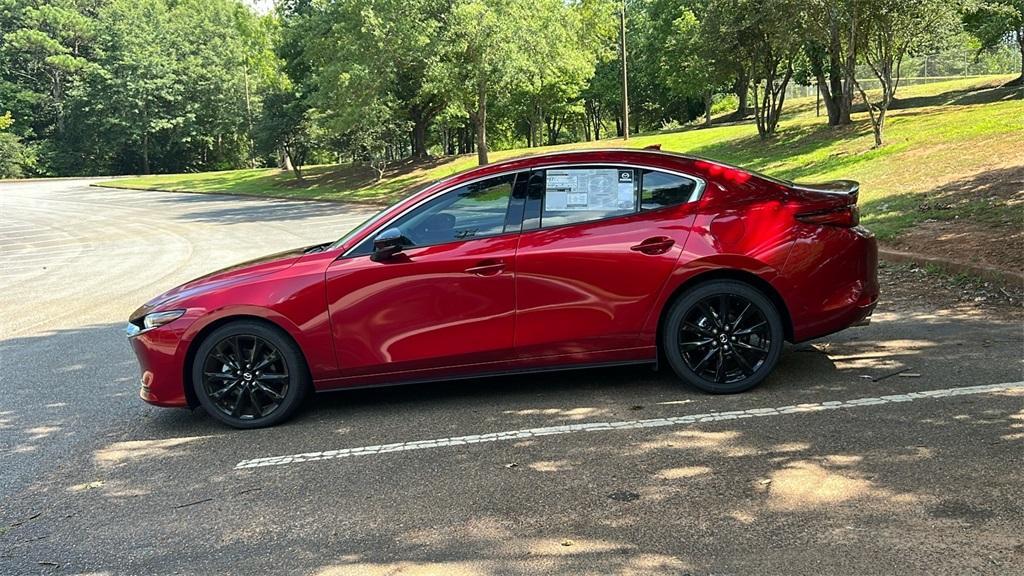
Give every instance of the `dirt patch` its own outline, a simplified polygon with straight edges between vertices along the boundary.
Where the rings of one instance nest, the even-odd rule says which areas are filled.
[[[1024,286],[1008,286],[967,276],[957,276],[910,264],[895,264],[880,262],[878,274],[882,299],[892,306],[903,309],[939,309],[960,312],[973,316],[979,315],[1006,320],[1024,321]]]
[[[916,226],[892,240],[885,242],[885,246],[900,251],[939,257],[966,264],[979,265],[1017,273],[1024,271],[1024,228],[994,228],[990,226],[959,220],[950,221],[927,221]]]
[[[962,263],[990,267],[1017,273],[1024,271],[1024,173],[1024,164],[985,172],[940,186],[917,198],[916,210],[940,216],[949,213],[958,214],[952,219],[936,219],[926,220],[885,243],[886,247],[901,251],[943,258]]]

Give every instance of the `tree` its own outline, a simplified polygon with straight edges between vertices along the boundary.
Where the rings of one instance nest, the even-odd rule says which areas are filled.
[[[430,67],[437,61],[442,37],[440,31],[447,14],[447,3],[440,0],[346,0],[338,2],[306,6],[288,15],[284,50],[290,76],[295,84],[301,86],[318,109],[322,110],[332,132],[339,136],[350,132],[350,127],[364,119],[366,110],[373,109],[375,117],[384,112],[379,105],[387,102],[387,123],[409,123],[409,134],[413,155],[420,158],[427,157],[428,128],[448,102],[444,87],[431,82]]]
[[[34,151],[23,144],[18,136],[8,131],[14,121],[9,111],[0,117],[0,178],[19,178],[25,176],[28,169],[33,167],[35,159]]]
[[[739,43],[738,51],[749,67],[752,84],[755,118],[759,135],[763,140],[771,137],[776,131],[785,99],[786,88],[794,73],[794,60],[802,46],[803,28],[806,7],[802,0],[711,0],[709,9],[713,18],[721,20],[723,33],[730,33],[744,40]]]
[[[81,174],[195,170],[238,167],[253,163],[251,126],[259,109],[260,94],[268,88],[269,70],[280,68],[269,46],[274,40],[273,16],[258,16],[240,0],[1,0],[0,5],[0,101],[19,121],[11,128],[32,150],[38,150],[38,172],[44,174]]]
[[[829,126],[850,125],[854,90],[855,70],[857,62],[857,31],[860,24],[858,20],[863,0],[809,0],[806,41],[804,48],[817,86],[826,109]]]
[[[703,103],[704,126],[710,127],[712,122],[711,111],[714,94],[730,90],[732,80],[731,62],[728,57],[722,57],[719,47],[715,41],[713,28],[709,26],[706,12],[701,19],[691,8],[684,8],[681,14],[673,20],[671,35],[667,38],[663,54],[662,69],[668,86],[681,94],[700,99]]]
[[[963,17],[965,29],[980,40],[982,50],[996,47],[1010,37],[1016,42],[1021,54],[1021,75],[1010,83],[1017,85],[1024,84],[1024,0],[979,0],[967,4]]]
[[[583,114],[579,102],[587,81],[594,74],[594,51],[585,43],[593,37],[583,31],[580,12],[560,0],[539,0],[534,2],[530,20],[522,24],[520,34],[529,39],[530,55],[522,60],[517,68],[510,71],[511,89],[509,97],[513,113],[524,121],[528,146],[541,145],[541,133],[546,127],[548,144],[555,144],[568,119]]]
[[[523,68],[524,55],[529,49],[529,39],[518,33],[518,25],[529,17],[531,6],[526,0],[456,0],[447,18],[444,34],[442,57],[432,69],[432,78],[437,85],[445,87],[453,102],[462,108],[473,124],[479,165],[488,164],[487,116],[488,98],[501,87],[507,86],[515,71]]]
[[[321,143],[322,135],[317,125],[316,113],[309,105],[308,101],[290,89],[283,89],[266,95],[263,101],[263,108],[256,131],[258,145],[265,152],[271,154],[278,151],[282,152],[282,165],[290,166],[297,180],[303,180],[302,168],[313,150]]]
[[[909,52],[931,46],[948,36],[957,23],[954,6],[950,0],[874,0],[865,8],[859,40],[864,61],[880,83],[880,93],[877,100],[872,101],[858,81],[856,85],[867,106],[874,134],[875,147],[882,146],[886,113],[893,100],[901,78],[901,64]]]

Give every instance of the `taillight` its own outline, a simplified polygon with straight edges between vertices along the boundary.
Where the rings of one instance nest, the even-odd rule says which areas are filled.
[[[859,223],[859,208],[855,205],[849,205],[837,209],[797,214],[796,219],[807,224],[836,226],[841,227],[856,227]]]

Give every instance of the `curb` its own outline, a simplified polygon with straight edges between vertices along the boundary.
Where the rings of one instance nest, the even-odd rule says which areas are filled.
[[[78,176],[56,177],[20,178],[6,179],[0,179],[0,184],[48,182],[71,181],[90,181],[97,180],[106,181],[118,179],[138,177],[133,175],[118,175],[116,176]],[[90,184],[90,186],[95,186],[95,184]]]
[[[970,264],[933,256],[928,256],[885,248],[880,246],[877,251],[880,258],[890,262],[901,263],[910,263],[922,265],[933,265],[947,272],[955,274],[967,274],[1016,286],[1024,285],[1024,273],[1011,271],[975,264]]]

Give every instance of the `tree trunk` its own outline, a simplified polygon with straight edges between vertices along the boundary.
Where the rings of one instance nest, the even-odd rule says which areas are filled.
[[[852,122],[850,115],[852,106],[852,78],[847,78],[847,69],[843,66],[842,40],[840,34],[838,22],[833,22],[830,28],[829,67],[828,71],[830,100],[827,104],[829,111],[829,126],[848,125]],[[855,53],[852,44],[847,48],[851,54],[846,57],[852,56],[855,60]],[[848,74],[853,73],[852,68]]]
[[[427,121],[418,117],[414,122],[412,132],[412,153],[415,158],[420,159],[424,159],[428,157],[427,146],[426,142],[427,136]]]
[[[292,171],[293,169],[291,158],[286,148],[282,147],[280,150],[281,160],[281,168],[285,171]]]
[[[741,69],[737,76],[734,86],[734,92],[738,98],[738,104],[737,109],[732,116],[738,120],[745,118],[749,113],[748,100],[748,96],[750,80],[749,75],[745,69]]]
[[[1021,54],[1021,73],[1019,77],[1011,82],[1012,85],[1024,85],[1024,29],[1017,29],[1016,34],[1017,42],[1019,46]]]
[[[477,78],[477,109],[474,115],[474,122],[476,130],[476,143],[478,159],[478,165],[482,166],[488,164],[488,155],[486,135],[486,106],[487,102],[486,83],[482,75]]]
[[[712,124],[712,101],[713,95],[711,91],[707,90],[704,95],[704,105],[705,109],[704,112],[705,120],[704,125],[706,128],[710,128]]]
[[[859,91],[866,106],[872,126],[875,144],[875,148],[883,146],[883,128],[885,113],[888,103],[887,99],[884,95],[886,89],[883,81],[883,99],[881,103],[876,106],[872,104],[862,86],[856,82],[856,87]],[[879,79],[883,80],[883,76],[879,75]]]
[[[301,168],[302,159],[296,156],[289,148],[286,143],[283,147],[286,160],[286,165],[290,165],[293,173],[298,181],[303,179]]]
[[[878,112],[877,121],[873,121],[872,123],[875,145],[876,148],[883,146],[883,139],[884,121],[886,110],[885,108],[881,108]]]
[[[853,123],[851,117],[856,80],[856,69],[857,55],[856,42],[858,22],[856,4],[849,20],[848,43],[847,50],[840,62],[841,66],[841,96],[838,100],[839,108],[839,125],[849,125]]]
[[[831,81],[827,81],[824,73],[816,70],[815,75],[817,86],[821,95],[821,99],[825,104],[829,126],[835,126],[839,124],[840,120],[840,112],[839,105],[835,98],[834,85]]]
[[[143,174],[146,175],[150,174],[149,147],[149,139],[148,132],[143,134],[142,145]]]
[[[256,168],[255,154],[254,126],[251,102],[249,79],[248,62],[244,67],[244,89],[247,123],[247,144],[249,160],[249,168]]]

